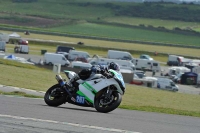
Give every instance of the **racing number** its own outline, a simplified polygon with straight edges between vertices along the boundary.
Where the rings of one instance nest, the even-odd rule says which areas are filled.
[[[81,96],[77,96],[76,98],[76,102],[82,104],[84,104],[85,98]]]

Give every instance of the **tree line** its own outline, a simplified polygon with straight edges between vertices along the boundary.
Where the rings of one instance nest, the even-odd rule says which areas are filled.
[[[109,2],[105,3],[98,3],[86,2],[82,2],[80,3],[69,3],[71,4],[75,4],[79,6],[88,7],[101,7],[108,8],[112,10],[116,16],[123,16],[134,17],[149,18],[158,19],[171,20],[175,20],[191,22],[200,22],[200,18],[199,16],[200,12],[200,8],[199,5],[196,5],[192,3],[184,3],[178,4],[170,2],[154,2],[134,3],[129,3],[128,5],[124,5],[117,3],[113,3]]]
[[[198,5],[194,5],[180,4],[182,5],[174,4],[170,4],[169,6],[165,6],[167,5],[160,3],[146,2],[142,4],[140,4],[127,6],[116,11],[115,15],[120,16],[129,16],[134,17],[151,18],[156,19],[175,20],[192,22],[200,22],[200,16],[199,18],[200,10],[196,6]],[[193,6],[194,6],[194,8],[190,7]]]

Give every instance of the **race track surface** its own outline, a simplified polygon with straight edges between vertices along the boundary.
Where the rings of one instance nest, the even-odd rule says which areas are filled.
[[[11,132],[20,133],[51,132],[58,133],[62,132],[71,133],[88,133],[92,132],[99,133],[103,132],[107,133],[111,132],[142,133],[200,133],[200,118],[194,117],[171,115],[159,113],[155,113],[117,109],[112,112],[106,114],[102,113],[98,113],[94,108],[89,108],[76,106],[68,104],[65,104],[59,107],[50,107],[46,105],[43,99],[19,98],[21,97],[4,96],[0,95],[0,133],[4,133]]]

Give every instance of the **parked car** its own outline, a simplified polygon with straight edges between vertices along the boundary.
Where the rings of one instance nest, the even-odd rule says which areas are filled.
[[[19,41],[18,39],[18,44],[21,45],[28,45],[28,41],[24,39],[20,39]]]
[[[137,71],[136,70],[135,75],[137,75],[138,78],[142,78],[146,77],[145,73],[142,71]]]
[[[150,55],[143,54],[141,56],[140,54],[140,59],[152,60],[154,59],[149,56]]]
[[[60,46],[57,46],[56,53],[63,52],[69,53],[70,50],[75,50],[75,48],[74,47],[62,46],[58,45]]]

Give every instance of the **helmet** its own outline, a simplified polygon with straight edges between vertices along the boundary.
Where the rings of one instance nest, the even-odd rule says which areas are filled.
[[[90,77],[91,73],[91,69],[85,69],[81,70],[78,74],[78,76],[81,78],[79,79],[85,80]]]
[[[114,70],[119,71],[120,69],[119,65],[117,63],[111,62],[110,64],[109,62],[108,69],[110,69]]]

